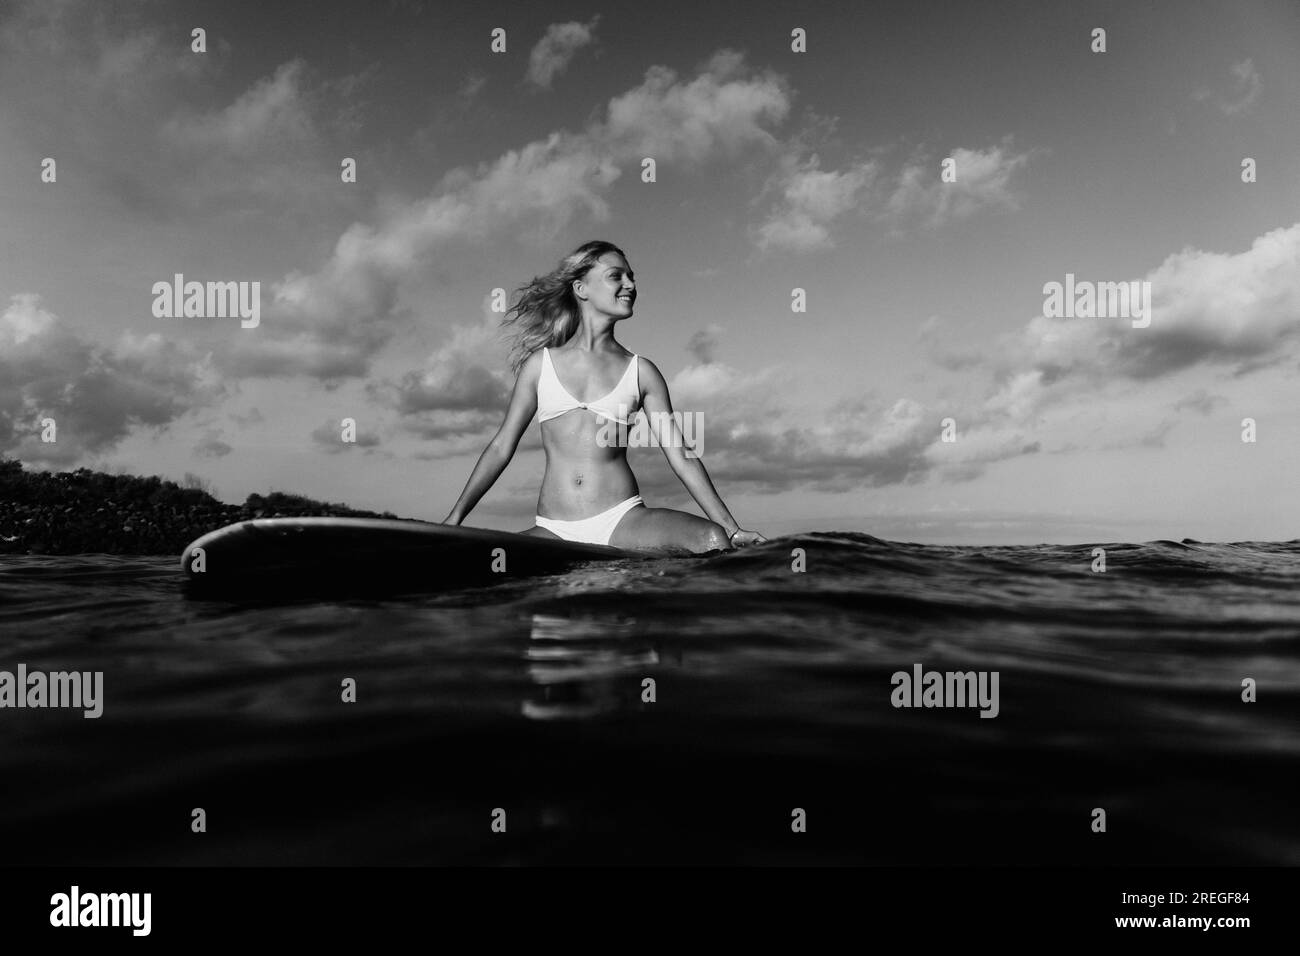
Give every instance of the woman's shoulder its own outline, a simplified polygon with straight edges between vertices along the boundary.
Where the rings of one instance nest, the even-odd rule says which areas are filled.
[[[522,379],[526,379],[539,377],[542,366],[543,356],[543,349],[539,348],[527,355],[520,364],[518,369],[517,378]]]

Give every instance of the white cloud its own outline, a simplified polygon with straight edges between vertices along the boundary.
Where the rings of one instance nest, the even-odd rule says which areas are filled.
[[[231,104],[219,110],[194,116],[176,116],[162,126],[162,135],[172,146],[203,153],[214,149],[240,154],[271,150],[278,151],[288,144],[307,144],[315,141],[317,136],[303,84],[306,64],[301,60],[295,60],[281,65],[272,77],[260,79]]]
[[[1198,89],[1192,96],[1199,101],[1209,101],[1224,113],[1230,115],[1249,110],[1257,100],[1262,90],[1262,79],[1250,58],[1232,65],[1230,71],[1235,79],[1233,92],[1229,97],[1205,88]]]
[[[719,360],[718,330],[706,331],[708,360],[699,360],[675,373],[668,382],[674,411],[698,414],[707,469],[714,478],[738,492],[774,493],[797,488],[834,492],[920,479],[931,467],[924,457],[925,447],[939,436],[937,419],[921,404],[906,398],[886,402],[870,395],[855,395],[831,406],[819,419],[810,420],[789,407],[788,396],[800,394],[799,373],[791,369],[767,368],[746,373]],[[639,478],[642,488],[656,494],[679,494],[680,487],[672,475],[661,470]],[[699,345],[699,333],[691,342]]]
[[[755,243],[761,250],[782,249],[803,252],[832,246],[829,227],[832,222],[863,203],[878,173],[878,165],[873,161],[865,161],[841,171],[824,171],[819,168],[819,157],[815,154],[803,165],[786,161],[779,185],[781,199],[766,221],[758,226],[755,233]]]
[[[530,52],[526,82],[541,88],[549,89],[554,78],[565,70],[578,51],[594,42],[595,28],[600,18],[598,14],[585,24],[576,22],[551,24],[543,37]]]
[[[1299,223],[1258,236],[1247,251],[1235,254],[1183,249],[1141,278],[1152,283],[1152,314],[1150,328],[1136,330],[1129,319],[1048,319],[1037,315],[1026,326],[1019,350],[1022,361],[1051,381],[1072,379],[1090,382],[1118,379],[1147,380],[1201,364],[1228,366],[1274,364],[1286,360],[1292,353],[1300,327],[1300,227]]]
[[[1032,151],[1015,152],[1009,137],[1000,144],[983,150],[960,147],[953,150],[948,157],[954,160],[955,182],[941,182],[941,167],[938,160],[914,161],[905,165],[898,175],[896,186],[886,202],[887,212],[900,219],[922,219],[932,226],[967,217],[983,209],[1017,210],[1021,202],[1010,182],[1015,173],[1026,166],[1032,157]]]
[[[933,227],[988,209],[1017,210],[1021,202],[1011,183],[1014,175],[1030,161],[1035,151],[1015,152],[1010,136],[1000,144],[983,150],[959,148],[952,151],[956,174],[954,183],[941,182],[939,160],[913,160],[904,164],[894,177],[886,177],[883,161],[877,158],[852,162],[840,170],[822,170],[817,153],[802,162],[798,157],[809,147],[805,140],[816,135],[816,128],[791,138],[781,159],[779,172],[769,181],[762,194],[776,193],[778,197],[766,219],[752,230],[753,241],[760,250],[810,252],[835,246],[832,230],[835,222],[852,213],[896,226],[919,222]]]
[[[781,123],[789,112],[792,95],[785,81],[772,71],[751,75],[739,52],[723,49],[710,58],[698,76],[688,82],[679,82],[675,70],[657,65],[648,69],[640,86],[609,101],[606,121],[593,129],[593,138],[625,160],[639,161],[643,156],[654,156],[661,162],[701,163],[720,155],[733,156],[747,149],[775,149],[779,142],[765,127]]]
[[[525,222],[540,220],[557,232],[582,213],[600,222],[609,217],[606,196],[624,166],[648,154],[689,167],[717,154],[775,142],[762,124],[780,121],[788,109],[788,92],[771,74],[751,75],[739,54],[725,51],[712,58],[701,75],[680,84],[673,70],[652,66],[640,87],[610,101],[606,120],[593,122],[583,133],[553,133],[473,169],[461,168],[448,173],[431,196],[395,213],[376,226],[354,222],[339,239],[329,260],[316,273],[291,273],[275,285],[273,302],[263,318],[264,335],[240,337],[235,351],[226,357],[227,368],[235,375],[309,375],[328,380],[365,375],[372,357],[388,343],[405,316],[396,307],[402,281],[421,272],[442,243],[487,238]]]
[[[1231,383],[1266,371],[1295,380],[1291,368],[1300,346],[1300,227],[1300,223],[1261,235],[1242,253],[1221,253],[1187,249],[1172,255],[1141,278],[1152,285],[1151,327],[1133,328],[1131,319],[1072,319],[1033,317],[1017,332],[1003,338],[993,364],[994,388],[980,403],[964,406],[958,416],[960,439],[956,446],[932,448],[932,459],[948,466],[1012,454],[1033,435],[1045,436],[1041,451],[1067,450],[1059,436],[1071,436],[1070,448],[1162,447],[1184,408],[1204,417],[1243,394],[1257,407],[1260,392],[1247,384],[1235,389]],[[1230,394],[1209,396],[1204,383],[1208,373],[1223,379],[1215,387]],[[1119,281],[1119,276],[1094,278]]]

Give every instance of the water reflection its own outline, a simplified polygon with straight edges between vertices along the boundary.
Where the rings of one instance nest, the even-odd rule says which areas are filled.
[[[640,703],[640,679],[650,675],[646,669],[659,663],[658,651],[636,640],[636,618],[611,615],[586,615],[575,617],[534,613],[531,618],[530,642],[526,650],[527,673],[535,685],[532,695],[521,704],[524,717],[539,720],[568,719],[588,719]]]

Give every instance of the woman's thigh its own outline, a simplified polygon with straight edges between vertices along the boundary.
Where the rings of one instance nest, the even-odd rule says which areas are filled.
[[[655,549],[668,548],[683,549],[697,553],[730,548],[723,528],[706,518],[670,509],[638,507],[630,510],[620,521],[608,543],[612,546],[627,549]]]

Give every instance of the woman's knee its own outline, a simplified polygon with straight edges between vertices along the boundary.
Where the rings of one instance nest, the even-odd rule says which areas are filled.
[[[728,550],[730,546],[729,538],[724,528],[715,522],[709,521],[704,531],[701,542],[703,551],[720,550]]]

